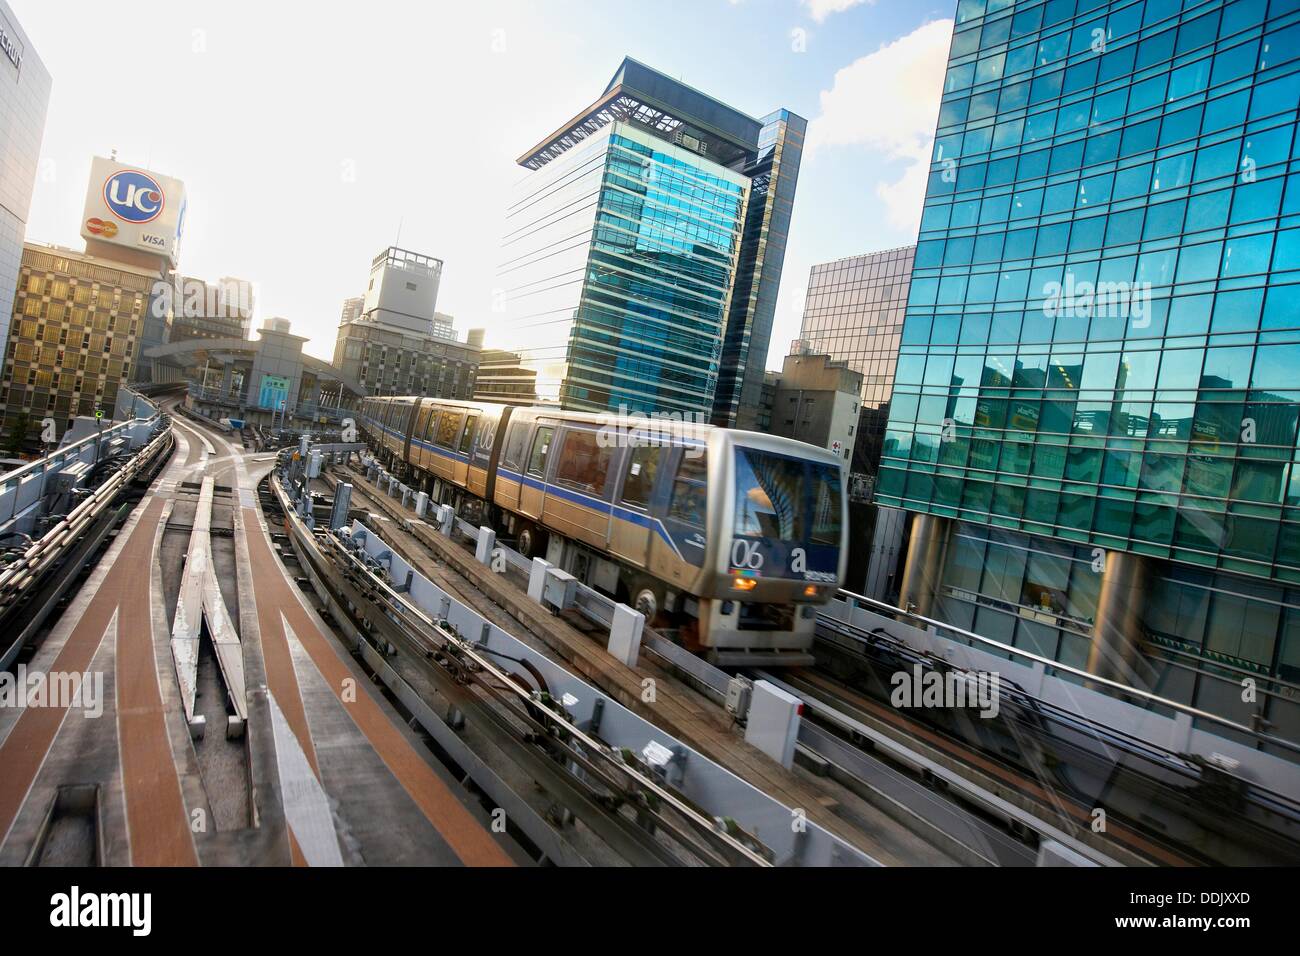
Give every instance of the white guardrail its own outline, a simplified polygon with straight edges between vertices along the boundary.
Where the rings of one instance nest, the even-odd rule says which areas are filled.
[[[133,401],[131,406],[137,413],[128,420],[106,426],[58,448],[45,457],[0,476],[0,534],[12,531],[29,531],[28,525],[33,523],[47,494],[49,478],[77,463],[93,464],[117,454],[137,450],[151,438],[160,420],[160,409],[146,398],[131,392]]]

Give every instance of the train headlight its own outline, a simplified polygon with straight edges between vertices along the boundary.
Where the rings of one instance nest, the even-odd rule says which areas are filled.
[[[757,580],[753,578],[743,577],[736,577],[733,581],[732,588],[739,591],[746,592],[751,591],[757,586]]]
[[[804,597],[814,598],[819,596],[820,592],[819,588],[815,585],[811,585],[806,586],[803,592]]]

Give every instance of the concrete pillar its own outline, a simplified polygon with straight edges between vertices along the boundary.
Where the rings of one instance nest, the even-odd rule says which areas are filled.
[[[1139,675],[1142,641],[1142,611],[1146,604],[1149,563],[1145,556],[1119,551],[1108,551],[1106,557],[1106,563],[1093,630],[1093,639],[1087,663],[1088,673],[1135,687],[1143,685]]]
[[[553,565],[539,557],[534,557],[532,563],[529,576],[528,595],[530,599],[539,604],[543,603],[546,575]]]
[[[480,526],[476,547],[476,559],[480,564],[488,565],[492,564],[492,554],[496,546],[496,535],[494,530],[487,526]]]
[[[943,569],[943,561],[950,523],[949,519],[933,515],[917,513],[913,517],[906,559],[902,574],[900,593],[900,606],[922,616],[932,616]]]
[[[802,712],[802,700],[764,680],[756,680],[753,685],[750,708],[747,717],[745,736],[746,741],[787,768],[792,768]]]
[[[643,614],[621,603],[615,605],[607,647],[608,652],[615,658],[631,668],[637,665],[645,619]]]

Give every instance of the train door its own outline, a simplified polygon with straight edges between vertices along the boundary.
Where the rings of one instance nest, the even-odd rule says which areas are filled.
[[[610,532],[609,493],[610,468],[615,449],[602,441],[595,428],[565,426],[555,436],[555,463],[544,504],[543,515],[546,525],[575,540],[601,550],[606,548]]]
[[[518,511],[521,488],[521,482],[519,477],[525,469],[528,450],[527,440],[529,436],[530,427],[528,422],[510,420],[504,438],[504,447],[498,459],[492,491],[492,499],[499,507],[511,512]]]
[[[472,411],[466,414],[462,431],[457,445],[454,450],[457,456],[454,466],[454,482],[461,487],[466,487],[468,482],[468,475],[473,447],[480,420],[480,413]]]
[[[436,413],[431,403],[423,403],[420,407],[412,434],[409,458],[413,466],[427,471],[429,464],[429,453],[420,443],[427,432],[431,417]]]
[[[534,430],[525,465],[525,480],[520,487],[519,511],[532,518],[540,520],[543,514],[545,497],[545,484],[551,449],[555,436],[555,428],[550,425],[540,425]]]
[[[703,445],[686,447],[675,446],[665,462],[671,474],[662,521],[665,534],[652,539],[650,553],[650,569],[656,576],[682,587],[687,587],[694,581],[703,565],[707,545],[708,471],[707,455]]]
[[[466,486],[470,493],[485,500],[489,500],[488,478],[497,429],[497,418],[491,415],[483,414],[476,423],[471,445],[468,455]],[[468,428],[466,434],[470,434]]]
[[[621,559],[639,568],[649,568],[651,539],[657,536],[654,528],[658,521],[653,515],[655,502],[658,479],[663,470],[660,466],[669,449],[656,445],[634,445],[623,455],[621,480],[615,499],[611,525],[608,550]]]
[[[412,399],[405,403],[404,413],[401,417],[401,430],[398,439],[402,461],[410,462],[411,445],[410,441],[419,407],[419,401]]]

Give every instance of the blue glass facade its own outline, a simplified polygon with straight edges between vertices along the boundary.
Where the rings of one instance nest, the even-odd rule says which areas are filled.
[[[882,464],[881,499],[885,504],[1290,582],[1300,581],[1300,467],[1296,439],[1300,353],[1300,175],[1294,173],[1296,108],[1300,98],[1300,3],[1127,0],[1004,4],[962,1],[952,45]]]
[[[1300,668],[1300,347],[1300,146],[1295,135],[1300,89],[1300,3],[1295,0],[1052,0],[1041,2],[960,1],[948,64],[881,465],[878,503],[951,519],[935,613],[950,621],[1072,663],[1088,662],[1098,638],[1099,555],[1114,551],[1145,556],[1151,575],[1141,633],[1153,668],[1143,680],[1177,698],[1300,734],[1300,714],[1291,702]],[[1235,683],[1245,673],[1275,680],[1260,706],[1243,705]]]
[[[510,352],[498,361],[485,359],[477,376],[480,396],[526,379],[536,390],[531,399],[583,410],[665,411],[706,415],[711,408],[748,192],[748,178],[623,122],[614,122],[525,178],[507,216],[506,260],[498,272],[510,320]]]

